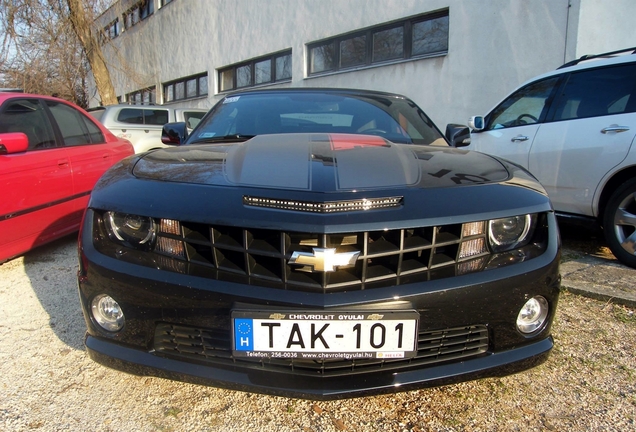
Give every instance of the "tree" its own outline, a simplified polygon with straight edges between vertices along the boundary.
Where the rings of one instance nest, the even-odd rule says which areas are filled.
[[[95,15],[90,13],[91,9],[86,7],[81,0],[67,0],[69,19],[73,27],[74,31],[82,46],[92,71],[98,93],[100,94],[102,105],[117,104],[117,98],[107,65],[103,55],[97,34],[93,26]]]
[[[111,0],[1,0],[0,5],[0,79],[0,87],[21,87],[25,92],[56,95],[85,107],[88,101],[87,86],[88,68],[92,72],[103,104],[116,103],[116,96],[98,39],[99,31],[96,26],[94,17],[109,4]]]

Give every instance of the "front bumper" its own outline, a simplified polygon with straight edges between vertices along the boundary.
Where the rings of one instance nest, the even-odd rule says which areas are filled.
[[[157,356],[151,352],[124,346],[88,334],[86,338],[87,351],[93,360],[108,367],[136,375],[151,376],[215,387],[288,397],[317,400],[329,400],[412,390],[451,384],[469,380],[508,375],[532,368],[544,362],[553,346],[553,338],[549,337],[525,346],[467,361],[396,373],[386,373],[328,378],[317,377],[297,379],[294,375],[240,368],[222,368],[187,362]]]
[[[92,359],[109,367],[138,375],[148,375],[230,389],[309,399],[333,399],[416,389],[493,376],[502,376],[528,369],[545,361],[553,345],[550,329],[558,300],[560,280],[558,272],[559,249],[555,215],[549,214],[549,241],[544,254],[530,260],[498,269],[431,281],[364,290],[330,293],[302,292],[235,283],[164,271],[138,265],[101,254],[94,248],[91,237],[93,217],[87,217],[81,234],[79,292],[88,329],[85,345]],[[330,367],[319,367],[309,370],[293,362],[250,362],[232,357],[230,344],[231,310],[247,307],[276,310],[300,309],[314,313],[360,310],[414,309],[420,313],[419,336],[447,332],[451,329],[478,328],[487,336],[483,349],[470,350],[471,338],[466,339],[466,348],[456,355],[435,355],[435,348],[426,347],[427,359],[368,365],[353,361],[330,372]],[[114,334],[101,330],[91,319],[90,301],[102,292],[118,300],[126,316],[126,325],[122,331]],[[516,330],[515,321],[521,307],[529,298],[538,295],[545,297],[550,305],[548,324],[536,334],[526,337]],[[189,353],[177,347],[173,351],[159,346],[159,328],[166,325],[192,329],[194,333],[221,335],[213,342],[204,341],[202,348],[193,341]],[[177,334],[174,338],[192,339],[192,335]]]

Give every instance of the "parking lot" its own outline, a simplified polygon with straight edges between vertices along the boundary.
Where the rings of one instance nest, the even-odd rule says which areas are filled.
[[[0,431],[114,430],[141,431],[204,431],[221,430],[358,431],[393,430],[420,431],[525,430],[623,431],[636,429],[636,320],[633,309],[608,299],[600,300],[566,292],[562,295],[553,332],[557,345],[548,361],[537,368],[517,375],[390,395],[329,402],[316,402],[244,393],[124,374],[96,364],[87,357],[83,344],[85,326],[78,302],[75,276],[77,268],[76,241],[73,235],[0,266],[0,360],[2,364],[0,410]],[[580,237],[576,230],[563,230],[563,261],[584,261],[588,257],[604,260],[619,278],[614,286],[636,286],[636,272],[618,265],[601,242],[585,233]]]

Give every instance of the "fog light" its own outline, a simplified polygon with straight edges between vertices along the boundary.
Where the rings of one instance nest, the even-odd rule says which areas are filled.
[[[543,296],[536,296],[527,301],[521,309],[517,318],[517,327],[519,331],[525,334],[529,334],[535,332],[543,327],[546,321],[548,314],[548,302]]]
[[[125,321],[124,315],[119,304],[111,297],[101,293],[92,300],[91,307],[93,317],[96,323],[104,329],[111,332],[115,332],[122,329]]]

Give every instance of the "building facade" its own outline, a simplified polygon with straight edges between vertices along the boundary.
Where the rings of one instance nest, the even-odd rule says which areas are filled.
[[[448,123],[466,123],[469,116],[484,113],[513,89],[534,76],[553,69],[581,55],[617,50],[636,45],[632,21],[636,13],[636,1],[626,0],[331,0],[120,0],[100,17],[103,48],[118,97],[122,102],[166,104],[185,107],[209,108],[231,90],[269,86],[366,88],[403,94],[417,102],[442,129]],[[99,105],[99,96],[92,90],[91,106]]]

